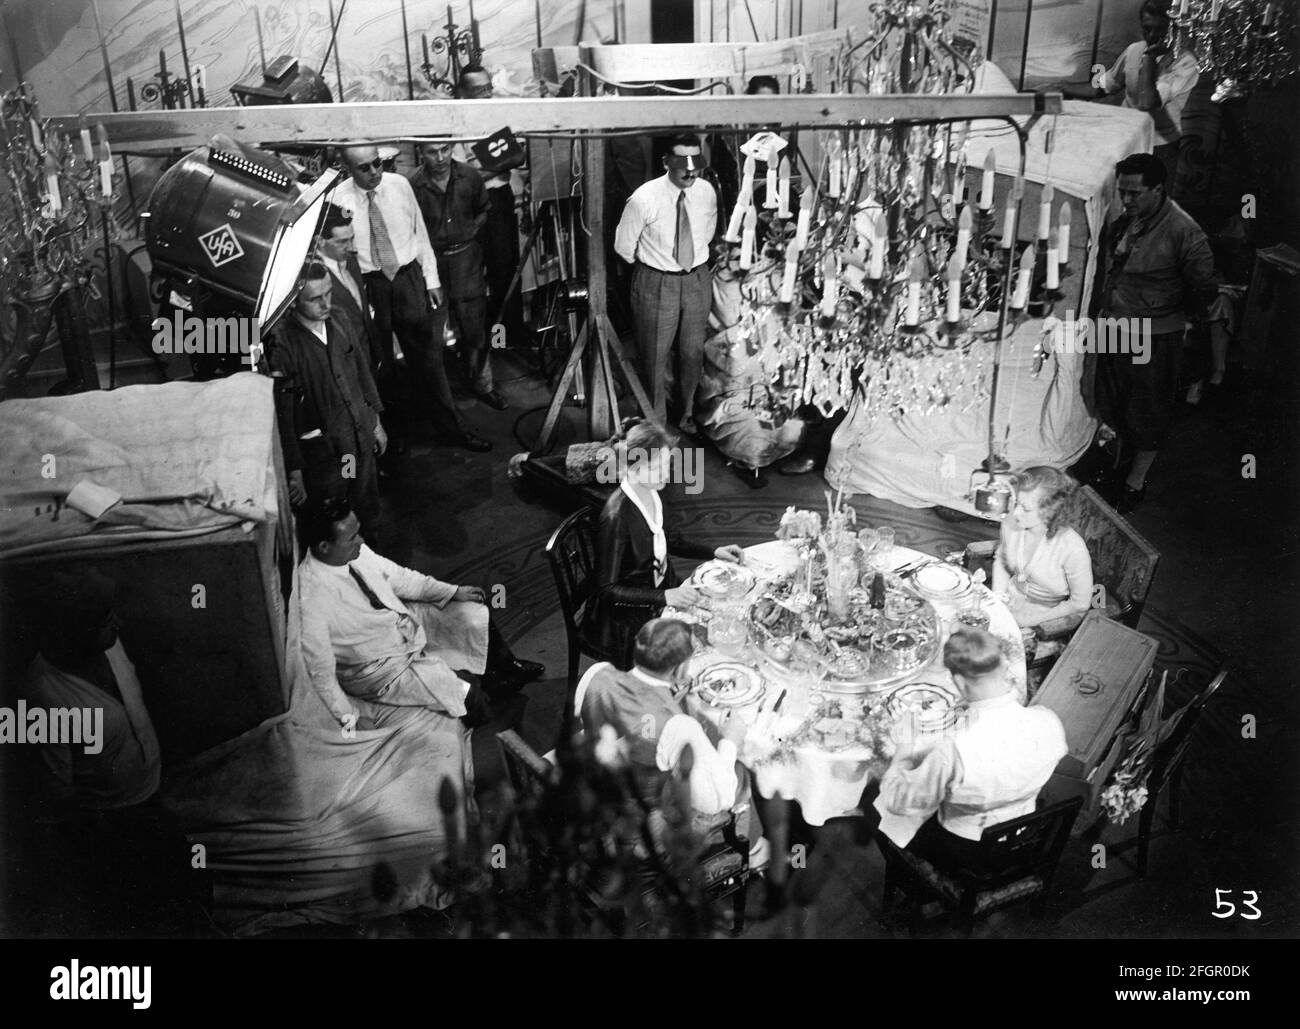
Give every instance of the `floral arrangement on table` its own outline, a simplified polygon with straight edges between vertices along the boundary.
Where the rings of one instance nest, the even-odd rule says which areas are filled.
[[[1154,756],[1176,727],[1188,706],[1181,708],[1167,718],[1162,717],[1168,671],[1162,674],[1156,689],[1144,704],[1136,718],[1136,728],[1130,731],[1124,752],[1100,798],[1103,810],[1112,823],[1120,825],[1142,810],[1148,799],[1147,781],[1152,769]]]
[[[775,732],[775,720],[766,736],[770,746],[764,749],[757,745],[753,735],[746,742],[746,760],[753,766],[793,761],[796,749],[805,745],[835,751],[852,749],[867,751],[864,759],[872,765],[877,773],[883,773],[897,749],[896,722],[887,705],[874,698],[836,698],[816,705],[793,729],[782,733]]]
[[[824,524],[818,512],[789,507],[781,518],[776,537],[790,542],[798,547],[801,559],[806,562],[806,591],[812,593],[814,581],[814,560],[819,549],[824,558],[826,567],[825,586],[829,612],[833,619],[842,619],[848,614],[848,593],[856,586],[858,577],[857,542],[854,531],[857,520],[857,511],[846,502],[846,490],[841,488],[834,492],[826,490],[827,513]]]

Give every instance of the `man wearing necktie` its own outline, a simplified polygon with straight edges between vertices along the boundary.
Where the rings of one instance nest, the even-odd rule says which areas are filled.
[[[699,137],[687,134],[674,137],[664,161],[665,174],[642,185],[630,196],[615,234],[615,250],[624,260],[635,265],[630,296],[643,377],[654,407],[654,417],[664,423],[667,412],[667,388],[674,338],[679,342],[681,429],[689,434],[695,433],[694,400],[700,378],[711,295],[711,278],[708,259],[717,221],[717,195],[711,183],[700,180],[704,165]]]
[[[349,147],[343,152],[351,178],[334,189],[330,200],[351,214],[358,261],[374,313],[374,320],[388,374],[380,377],[390,398],[398,389],[392,339],[395,333],[422,393],[437,434],[444,443],[479,452],[491,450],[491,443],[464,429],[454,403],[443,362],[444,342],[433,312],[444,304],[435,256],[412,187],[402,176],[384,171],[375,145]]]
[[[332,283],[333,316],[348,322],[356,338],[365,341],[372,375],[377,381],[383,360],[383,351],[375,325],[371,306],[358,260],[351,217],[335,204],[327,204],[323,221],[316,243],[317,256],[329,273]]]
[[[483,689],[490,695],[504,697],[544,673],[542,665],[517,659],[491,623],[482,588],[449,584],[386,560],[364,544],[356,515],[343,507],[328,507],[310,512],[303,525],[308,552],[300,567],[299,599],[302,616],[302,650],[310,680],[328,710],[345,730],[356,727],[360,718],[381,726],[393,707],[424,707],[456,719],[467,714],[471,683],[456,673],[483,677]]]

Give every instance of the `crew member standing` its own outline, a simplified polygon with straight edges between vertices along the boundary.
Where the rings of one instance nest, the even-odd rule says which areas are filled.
[[[483,167],[465,147],[460,157],[482,177],[489,201],[488,215],[477,236],[482,248],[489,295],[485,325],[490,338],[498,323],[505,332],[507,344],[518,346],[525,342],[521,291],[517,288],[511,296],[509,289],[520,263],[519,226],[512,172],[508,170],[493,171]],[[481,65],[473,64],[462,68],[457,87],[457,99],[491,99],[494,95],[491,75]]]
[[[665,174],[642,185],[631,196],[616,230],[615,249],[624,260],[634,265],[631,300],[643,377],[654,408],[654,416],[662,423],[666,420],[668,371],[675,337],[679,343],[681,429],[689,435],[695,433],[694,402],[702,371],[703,350],[711,301],[710,244],[716,230],[718,199],[712,184],[699,181],[704,165],[699,137],[686,133],[672,139],[669,153],[663,158]]]
[[[445,312],[455,329],[472,389],[482,403],[501,411],[509,406],[506,400],[494,387],[489,345],[486,335],[486,283],[482,248],[475,237],[488,218],[489,200],[480,175],[469,166],[452,158],[452,143],[430,141],[421,146],[422,164],[409,178],[437,259],[439,274],[446,296]]]
[[[392,337],[395,333],[415,377],[426,394],[435,430],[445,443],[478,452],[491,450],[491,443],[462,428],[443,365],[444,345],[441,334],[435,332],[434,310],[444,302],[436,261],[411,185],[401,175],[385,173],[375,145],[346,148],[345,161],[352,177],[334,189],[331,200],[351,215],[359,263],[374,311],[375,326],[384,352],[384,362],[394,368]]]

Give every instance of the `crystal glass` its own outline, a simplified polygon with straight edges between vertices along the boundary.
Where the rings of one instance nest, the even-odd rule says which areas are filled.
[[[745,655],[749,639],[748,619],[741,608],[731,605],[725,605],[714,612],[708,627],[708,641],[710,645],[724,655],[733,659],[739,659]]]

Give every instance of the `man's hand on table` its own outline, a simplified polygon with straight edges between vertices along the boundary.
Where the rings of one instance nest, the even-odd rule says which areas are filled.
[[[457,587],[452,600],[462,602],[485,603],[486,599],[486,593],[482,588],[474,586],[466,586],[462,585]]]
[[[744,559],[744,550],[738,545],[733,544],[719,547],[715,551],[715,558],[719,560],[733,563],[742,564]]]
[[[699,592],[692,587],[685,585],[665,590],[665,601],[668,606],[681,609],[700,606],[703,598]]]

